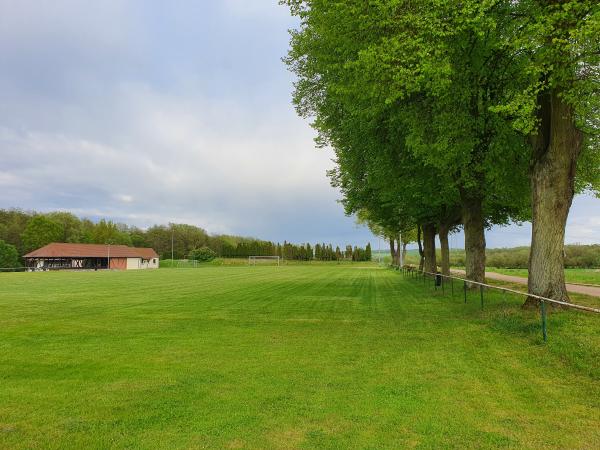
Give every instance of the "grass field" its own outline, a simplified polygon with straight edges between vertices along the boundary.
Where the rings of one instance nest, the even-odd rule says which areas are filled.
[[[204,268],[214,266],[249,266],[248,258],[222,258],[220,257],[208,262],[195,262],[191,260],[169,260],[171,259],[160,260],[160,268]],[[285,260],[281,259],[279,263],[282,266],[320,266],[343,265],[353,265],[357,264],[350,260],[330,261],[310,260],[312,261],[290,260]],[[257,260],[255,266],[277,266],[277,260]]]
[[[484,311],[475,292],[465,305],[460,294],[453,298],[391,270],[362,265],[287,266],[283,267],[214,267],[131,272],[69,272],[0,274],[0,448],[406,448],[600,448],[600,317],[564,311],[549,315],[549,343],[542,344],[538,313],[520,310],[520,299],[486,295]]]
[[[591,284],[600,286],[600,269],[586,269],[578,268],[574,269],[568,268],[565,271],[565,281],[569,283]],[[508,275],[520,276],[526,278],[528,275],[528,269],[509,269],[489,267],[485,270]]]

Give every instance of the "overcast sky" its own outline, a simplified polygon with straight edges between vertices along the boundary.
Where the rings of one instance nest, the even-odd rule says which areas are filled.
[[[366,244],[378,241],[342,213],[338,193],[330,187],[325,171],[332,166],[330,151],[314,149],[313,132],[305,121],[297,117],[290,102],[293,78],[281,61],[288,46],[287,29],[294,25],[286,9],[273,0],[181,0],[174,2],[136,0],[0,0],[0,206],[40,210],[69,210],[82,217],[104,217],[144,227],[157,223],[182,222],[198,225],[213,233],[232,233],[276,240]],[[600,201],[589,196],[576,199],[569,222],[567,242],[600,242]],[[530,229],[526,226],[505,228],[488,233],[489,247],[528,245]],[[457,235],[451,241],[453,247],[462,247],[462,237]]]

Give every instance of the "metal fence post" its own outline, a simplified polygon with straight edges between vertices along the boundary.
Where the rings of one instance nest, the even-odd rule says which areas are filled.
[[[453,278],[451,278],[451,295],[453,299],[454,293],[453,282]]]
[[[463,282],[464,299],[464,303],[466,304],[467,302],[467,290],[466,281]]]
[[[441,281],[442,291],[443,295],[445,293],[444,282],[444,278],[445,277],[441,276]]]
[[[546,316],[546,312],[545,301],[541,300],[541,315],[542,323],[543,341],[546,342],[547,340],[547,333]]]

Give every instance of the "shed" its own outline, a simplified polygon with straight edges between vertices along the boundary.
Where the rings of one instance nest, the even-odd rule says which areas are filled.
[[[57,270],[66,269],[70,270],[85,269],[89,270],[106,269],[130,270],[135,269],[150,269],[159,267],[159,256],[152,248],[139,248],[123,245],[101,244],[52,243],[24,255],[27,268],[35,270]]]

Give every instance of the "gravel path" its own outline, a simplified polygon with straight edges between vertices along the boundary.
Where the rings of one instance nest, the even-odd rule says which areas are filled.
[[[587,286],[567,283],[566,286],[568,292],[572,292],[596,297],[600,297],[600,287]],[[486,278],[492,279],[500,281],[505,281],[509,282],[522,284],[526,285],[528,281],[527,278],[510,275],[506,275],[493,272],[487,272],[486,270],[485,274]],[[466,271],[458,269],[452,269],[452,271],[464,275]]]

